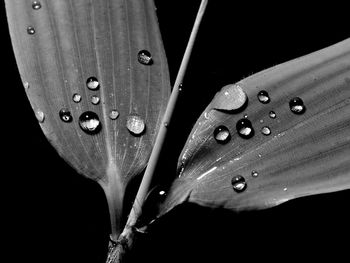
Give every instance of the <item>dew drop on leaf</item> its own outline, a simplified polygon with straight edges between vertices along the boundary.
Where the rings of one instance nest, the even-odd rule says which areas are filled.
[[[261,129],[261,132],[262,134],[267,136],[271,134],[271,131],[269,127],[265,126]]]
[[[251,173],[252,177],[258,177],[259,173],[257,171],[253,170]]]
[[[64,108],[60,110],[59,115],[61,120],[65,122],[70,122],[74,119],[73,118],[69,110],[65,108]]]
[[[221,144],[225,144],[230,141],[231,137],[230,133],[227,127],[222,125],[221,125],[217,127],[216,127],[213,134],[216,141]]]
[[[270,111],[269,113],[269,117],[273,119],[277,118],[276,117],[276,113],[274,111]]]
[[[72,98],[75,103],[79,103],[81,101],[82,97],[80,94],[76,93],[72,95],[74,96]]]
[[[86,82],[87,88],[91,90],[98,90],[100,86],[99,83],[99,82],[96,77],[89,77]]]
[[[92,135],[97,134],[101,129],[101,124],[98,116],[95,112],[89,111],[85,111],[87,112],[82,113],[80,117],[79,118],[79,124],[81,129],[86,133]]]
[[[259,92],[257,96],[259,101],[264,104],[266,104],[270,102],[270,98],[268,92],[264,90],[263,90]]]
[[[242,138],[247,139],[248,139],[254,136],[254,129],[253,129],[251,121],[249,119],[243,118],[245,119],[241,119],[237,122],[236,127],[238,133]]]
[[[41,4],[40,1],[33,1],[32,6],[33,9],[35,10],[39,10],[41,8]]]
[[[221,90],[214,98],[212,105],[213,108],[218,110],[235,111],[243,109],[243,108],[246,104],[247,100],[247,96],[243,89],[240,85],[235,84],[231,84],[223,87]]]
[[[35,34],[35,30],[34,27],[30,26],[27,27],[27,32],[30,36],[31,35]]]
[[[119,112],[118,111],[114,109],[115,110],[111,110],[109,114],[109,118],[113,120],[117,119],[119,116]]]
[[[27,90],[28,90],[30,86],[28,82],[26,80],[24,83],[23,81],[23,85],[26,91]]]
[[[294,97],[296,98],[291,99],[289,103],[290,110],[295,114],[303,114],[305,112],[306,108],[304,104],[302,99],[298,97]]]
[[[45,114],[42,112],[44,111],[38,110],[35,112],[35,115],[37,119],[40,123],[43,123],[45,119]]]
[[[231,182],[232,184],[233,190],[238,193],[242,192],[247,188],[247,184],[243,176],[239,175],[238,175],[234,177],[233,177]]]
[[[100,100],[101,99],[97,96],[95,95],[91,97],[91,103],[95,105],[99,104]]]
[[[143,119],[139,116],[134,114],[135,115],[132,115],[128,116],[126,125],[128,130],[129,130],[131,134],[136,135],[140,135],[144,132],[145,128],[145,123]]]
[[[146,65],[151,65],[153,61],[152,58],[151,53],[149,51],[145,50],[142,50],[138,52],[138,60],[141,64]]]

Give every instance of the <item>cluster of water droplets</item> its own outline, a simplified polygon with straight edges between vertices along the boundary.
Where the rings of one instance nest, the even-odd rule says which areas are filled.
[[[248,139],[252,138],[254,135],[254,130],[253,126],[251,122],[248,118],[248,116],[246,113],[243,118],[237,121],[236,125],[236,129],[237,133],[241,138]],[[231,138],[230,130],[224,125],[219,125],[214,129],[213,136],[218,144],[225,144],[229,142]],[[289,102],[289,108],[292,113],[299,115],[305,113],[306,108],[302,99],[298,97],[294,97]],[[234,192],[240,193],[244,191],[247,187],[247,183],[245,179],[242,175],[237,175],[232,178],[231,182]],[[260,90],[257,95],[258,101],[263,104],[267,104],[271,102],[271,98],[266,90]],[[271,134],[271,130],[269,126],[263,126],[260,130],[261,134],[265,136],[269,136]],[[268,114],[269,119],[276,119],[277,115],[275,111],[271,110]],[[257,178],[259,175],[258,171],[254,170],[250,172],[253,178]],[[263,120],[260,120],[260,124],[264,122]],[[283,190],[286,191],[287,187]],[[261,156],[259,153],[259,157]]]

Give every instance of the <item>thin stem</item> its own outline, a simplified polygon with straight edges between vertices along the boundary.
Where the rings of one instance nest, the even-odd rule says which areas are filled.
[[[130,227],[134,226],[137,220],[141,213],[142,206],[144,202],[146,196],[149,191],[150,186],[159,157],[164,141],[167,131],[168,124],[170,123],[171,119],[177,100],[179,92],[179,87],[182,82],[184,77],[195,40],[199,27],[207,5],[208,0],[202,0],[195,21],[179,70],[166,110],[160,128],[159,132],[156,139],[155,144],[150,157],[148,165],[145,172],[141,183],[134,202],[132,209],[129,215],[126,227]]]

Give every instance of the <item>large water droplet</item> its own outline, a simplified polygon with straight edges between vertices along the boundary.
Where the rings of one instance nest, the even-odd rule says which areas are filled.
[[[91,97],[91,103],[95,105],[99,104],[100,102],[100,98],[97,96],[95,95]]]
[[[35,115],[37,119],[40,123],[43,123],[45,119],[45,115],[43,111],[39,110],[38,109],[35,113]]]
[[[79,103],[82,99],[82,96],[80,94],[76,93],[72,95],[74,96],[72,98],[75,103]]]
[[[232,184],[232,186],[235,192],[239,193],[244,191],[247,187],[247,184],[243,176],[239,175],[238,175],[234,177],[233,177],[231,182]]]
[[[257,171],[253,170],[251,173],[252,177],[258,177],[259,173]]]
[[[290,109],[293,113],[298,114],[303,114],[305,112],[306,108],[302,99],[298,97],[294,97],[296,98],[291,99],[289,103]]]
[[[227,127],[222,125],[216,127],[214,131],[214,137],[217,142],[221,144],[225,144],[230,141],[231,137],[230,133]]]
[[[241,119],[237,122],[236,127],[238,133],[242,138],[247,139],[248,139],[254,136],[254,129],[253,129],[251,121],[249,119],[243,118],[245,119]]]
[[[264,90],[263,90],[259,92],[257,96],[259,101],[264,104],[266,104],[270,102],[270,98],[268,92]]]
[[[153,62],[152,57],[150,52],[146,50],[142,50],[138,52],[138,60],[141,64],[146,65],[151,65]]]
[[[99,83],[99,82],[96,77],[91,77],[87,79],[86,84],[88,89],[93,90],[98,90],[100,86]]]
[[[88,134],[92,134],[90,135],[97,134],[101,129],[101,124],[98,116],[95,112],[87,111],[83,113],[82,113],[80,117],[79,118],[79,124],[82,130]]]
[[[277,118],[276,117],[276,113],[274,111],[270,111],[269,113],[269,117],[273,119]]]
[[[27,32],[30,36],[31,35],[35,34],[35,30],[34,27],[30,26],[27,27]]]
[[[231,84],[223,87],[219,93],[215,96],[211,104],[212,108],[219,110],[233,111],[242,110],[246,104],[248,98],[242,87],[236,84]]]
[[[38,1],[33,1],[32,6],[33,9],[35,10],[39,10],[41,7],[41,3]]]
[[[266,135],[266,136],[271,134],[271,131],[269,127],[265,126],[261,129],[261,133],[264,135]]]
[[[114,120],[118,118],[119,116],[119,112],[116,110],[111,110],[109,114],[110,119]]]
[[[128,116],[127,120],[127,124],[126,125],[128,130],[134,135],[140,135],[144,132],[145,128],[145,123],[143,119],[139,116],[134,114],[135,115],[132,115]]]
[[[70,122],[74,119],[73,118],[69,110],[65,108],[64,108],[60,110],[59,115],[61,120],[65,122]]]

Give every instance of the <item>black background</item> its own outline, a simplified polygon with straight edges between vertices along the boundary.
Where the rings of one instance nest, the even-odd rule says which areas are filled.
[[[56,153],[42,133],[27,100],[18,73],[7,28],[3,2],[1,8],[1,65],[2,138],[2,167],[1,171],[2,185],[2,217],[5,221],[2,226],[10,262],[104,262],[109,232],[109,218],[104,194],[97,184],[76,174]],[[348,8],[330,2],[326,5],[308,6],[294,2],[284,2],[278,5],[257,5],[250,2],[243,4],[232,0],[220,1],[210,0],[207,12],[199,33],[184,83],[183,89],[157,175],[163,178],[174,178],[177,158],[194,122],[213,96],[223,85],[237,81],[255,72],[333,44],[350,36]],[[274,261],[315,259],[329,256],[336,262],[335,256],[348,258],[350,190],[341,192],[297,199],[265,211],[236,214],[228,211],[207,209],[188,204],[175,209],[152,227],[148,235],[141,235],[133,253],[132,262],[216,262],[246,260]],[[157,0],[157,11],[173,83],[189,36],[199,2],[189,0],[165,1]]]

